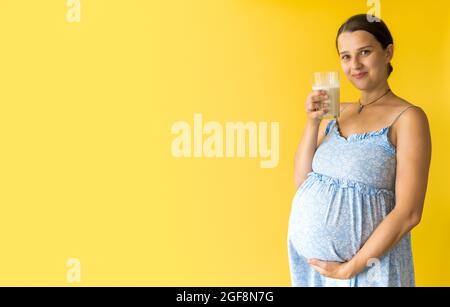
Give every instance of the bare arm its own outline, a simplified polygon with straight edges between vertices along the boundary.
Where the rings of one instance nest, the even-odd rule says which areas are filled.
[[[302,138],[298,146],[295,154],[294,163],[294,182],[296,190],[301,185],[306,178],[307,174],[312,171],[312,163],[315,152],[322,142],[325,136],[324,134],[326,127],[330,121],[330,119],[317,120],[308,118],[307,122],[304,129]],[[341,103],[341,111],[345,109],[349,104],[347,103]]]
[[[351,260],[343,263],[322,261],[317,259],[310,259],[309,264],[323,276],[339,279],[349,279],[365,269],[371,259],[379,259],[392,248],[412,229],[420,222],[422,214],[428,179],[429,168],[431,159],[431,139],[428,122],[425,113],[419,109],[413,109],[404,115],[402,120],[398,122],[397,143],[396,203],[394,208],[378,226],[363,246]]]
[[[305,126],[302,138],[299,144],[295,154],[294,163],[294,182],[296,190],[301,185],[306,178],[307,174],[312,170],[312,161],[316,150],[318,145],[319,130],[323,130],[323,123],[311,120],[308,120]]]
[[[380,258],[389,250],[394,246],[413,228],[420,222],[422,214],[428,179],[429,168],[431,160],[431,139],[427,117],[421,109],[413,109],[409,112],[405,113],[404,118],[398,122],[397,144],[396,202],[395,207],[375,230],[361,249],[350,262],[355,275],[364,269],[371,258]]]

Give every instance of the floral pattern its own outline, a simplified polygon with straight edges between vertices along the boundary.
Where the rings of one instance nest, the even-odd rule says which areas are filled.
[[[345,262],[351,259],[363,245],[376,228],[395,206],[396,150],[387,137],[392,125],[376,131],[351,135],[346,138],[340,134],[336,120],[332,119],[326,127],[324,141],[317,149],[312,162],[312,170],[296,192],[293,198],[288,230],[288,251],[291,279],[293,286],[411,286],[415,285],[410,233],[403,237],[400,242],[382,257],[350,280],[337,280],[321,276],[306,261],[311,258],[329,261]]]

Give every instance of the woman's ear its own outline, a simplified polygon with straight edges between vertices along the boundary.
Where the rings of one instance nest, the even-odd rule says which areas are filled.
[[[386,64],[390,62],[391,62],[392,58],[393,58],[394,48],[393,44],[389,44],[386,48]]]

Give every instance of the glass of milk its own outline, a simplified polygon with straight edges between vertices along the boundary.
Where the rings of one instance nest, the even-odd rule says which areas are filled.
[[[322,116],[322,118],[332,118],[340,116],[340,86],[339,73],[336,71],[331,71],[327,72],[313,72],[313,83],[312,90],[324,90],[327,92],[329,101],[327,101],[329,104],[329,111]]]

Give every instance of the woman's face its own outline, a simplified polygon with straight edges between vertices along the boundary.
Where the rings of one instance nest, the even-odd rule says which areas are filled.
[[[387,65],[392,58],[393,52],[393,44],[390,45],[384,50],[381,45],[373,35],[366,31],[359,30],[352,32],[344,32],[338,36],[338,47],[342,68],[346,76],[354,86],[360,90],[370,90],[374,88],[382,82],[385,82],[388,76],[387,71]]]

